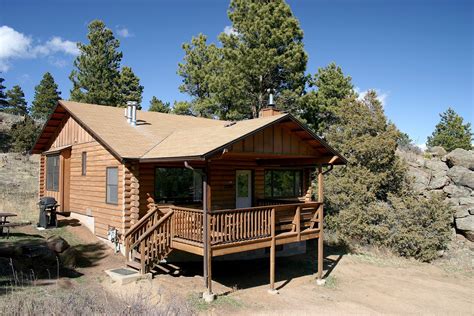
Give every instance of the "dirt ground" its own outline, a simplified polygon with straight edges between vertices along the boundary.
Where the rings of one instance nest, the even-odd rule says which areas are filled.
[[[104,274],[105,269],[124,267],[124,259],[95,238],[88,230],[77,223],[57,229],[40,234],[59,234],[74,245],[86,245],[83,255],[90,260],[75,268],[77,275],[61,278],[59,284],[64,290],[97,283],[118,297],[147,294],[146,299],[150,304],[183,306],[190,314],[237,315],[258,314],[262,315],[367,314],[451,314],[474,315],[474,246],[460,237],[443,258],[431,264],[427,264],[386,255],[370,253],[353,255],[330,247],[326,249],[325,267],[326,285],[318,286],[315,282],[316,263],[315,258],[315,245],[309,244],[307,254],[284,258],[278,258],[276,267],[279,295],[268,294],[268,260],[257,260],[234,262],[213,262],[213,288],[218,297],[212,304],[204,303],[200,296],[203,289],[202,263],[175,263],[180,269],[178,275],[158,274],[151,280],[143,280],[119,287]],[[39,232],[32,227],[25,227],[13,234],[12,240]]]

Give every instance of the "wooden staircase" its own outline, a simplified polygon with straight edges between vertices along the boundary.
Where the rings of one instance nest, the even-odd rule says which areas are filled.
[[[171,210],[163,214],[157,207],[148,213],[128,231],[124,236],[125,241],[127,265],[135,269],[139,270],[142,274],[150,272],[159,268],[162,270],[168,268],[159,264],[168,256],[172,250],[171,246],[172,238],[172,223],[173,211]]]

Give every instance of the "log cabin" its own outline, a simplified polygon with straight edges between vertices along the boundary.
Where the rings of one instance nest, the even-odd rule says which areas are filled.
[[[208,294],[212,296],[211,267],[212,258],[263,248],[270,248],[270,291],[274,292],[275,258],[276,246],[313,239],[318,239],[318,280],[322,279],[323,261],[323,175],[335,165],[346,164],[345,158],[293,116],[278,110],[271,105],[261,110],[259,118],[235,122],[136,110],[136,104],[129,104],[127,109],[60,100],[45,124],[31,152],[40,155],[39,195],[56,197],[62,212],[70,212],[84,223],[97,237],[106,238],[110,228],[117,230],[129,266],[146,274],[176,249],[202,256],[205,284]]]

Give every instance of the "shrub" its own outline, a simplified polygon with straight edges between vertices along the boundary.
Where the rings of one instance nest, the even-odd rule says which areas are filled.
[[[326,228],[341,241],[350,246],[359,245],[369,245],[388,248],[402,256],[411,257],[426,261],[436,258],[438,251],[444,249],[449,241],[450,224],[452,220],[452,213],[447,205],[443,204],[439,197],[426,198],[412,194],[411,184],[407,176],[406,165],[396,156],[397,143],[400,139],[400,133],[392,123],[388,122],[375,92],[369,91],[363,100],[349,99],[342,102],[341,110],[338,114],[338,123],[330,128],[327,139],[349,160],[347,166],[336,168],[326,177],[326,185],[325,206],[327,210]]]

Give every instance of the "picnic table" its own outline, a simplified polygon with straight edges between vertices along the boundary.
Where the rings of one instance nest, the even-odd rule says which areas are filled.
[[[10,228],[18,227],[19,226],[23,226],[31,224],[30,222],[9,222],[8,219],[9,217],[13,217],[17,216],[17,214],[8,212],[0,212],[0,236],[4,235],[3,234],[3,229],[6,228],[7,230],[7,239],[9,236],[10,232]]]

